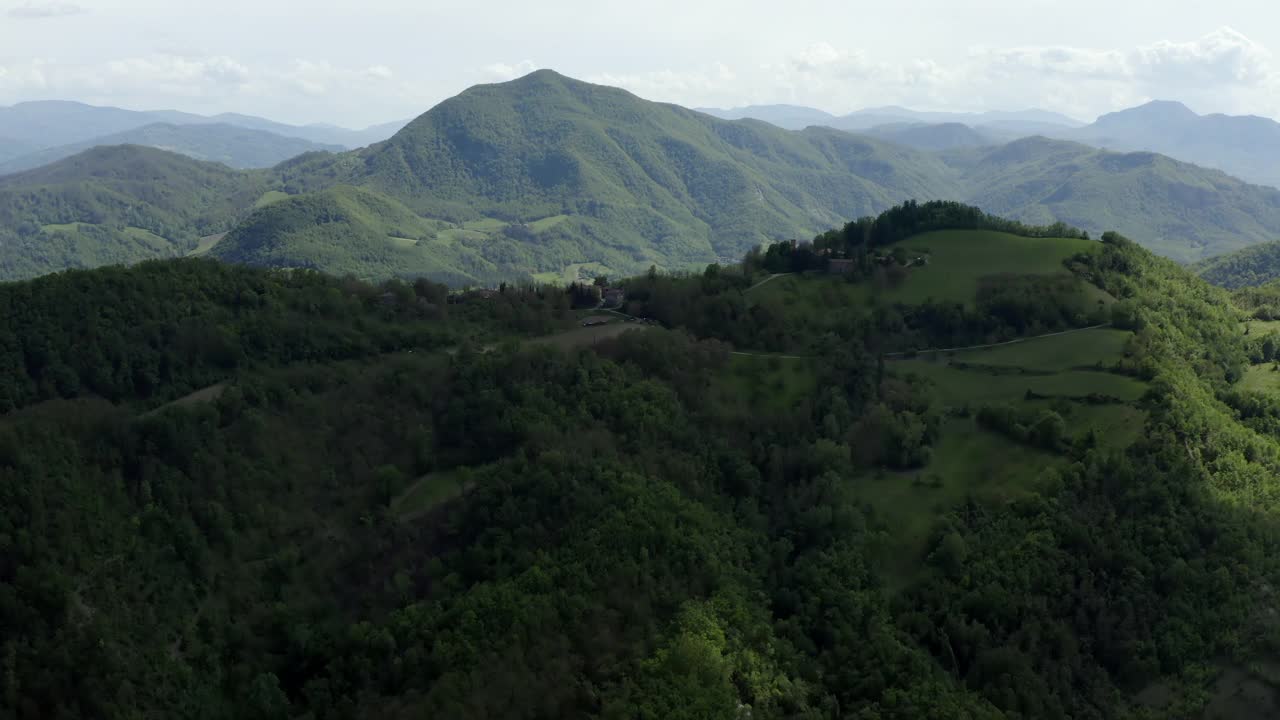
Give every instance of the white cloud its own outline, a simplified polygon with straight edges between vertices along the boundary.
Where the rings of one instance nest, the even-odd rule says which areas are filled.
[[[715,66],[621,74],[601,73],[589,79],[625,87],[645,97],[693,105],[734,105],[781,102],[811,105],[835,112],[889,104],[953,110],[1016,109],[1038,106],[1089,119],[1099,114],[1154,99],[1183,99],[1197,109],[1280,114],[1280,77],[1268,49],[1234,29],[1222,28],[1192,41],[1167,41],[1127,48],[1100,48],[1065,46],[976,47],[954,59],[930,57],[892,61],[879,60],[856,48],[843,48],[824,41],[811,44],[771,62],[750,66]]]
[[[508,81],[528,74],[538,69],[538,65],[531,60],[527,59],[511,64],[501,62],[490,64],[484,68],[484,73],[494,79],[500,81]]]
[[[82,7],[73,3],[65,2],[56,2],[30,0],[12,8],[7,12],[8,16],[15,19],[41,19],[76,15],[85,12]]]

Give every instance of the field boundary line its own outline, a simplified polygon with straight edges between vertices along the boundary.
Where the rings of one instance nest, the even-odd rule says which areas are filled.
[[[1020,338],[1004,342],[949,348],[932,348],[916,350],[892,352],[882,354],[885,358],[902,357],[934,353],[955,352],[993,348],[1029,342],[1047,338],[1072,334],[1092,330],[1110,327],[1114,324],[1109,322],[1091,326],[1044,334],[1026,338]]]

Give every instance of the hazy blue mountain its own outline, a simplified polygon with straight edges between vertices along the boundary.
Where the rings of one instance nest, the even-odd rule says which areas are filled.
[[[760,120],[786,129],[799,130],[812,126],[831,126],[837,120],[836,116],[821,110],[802,106],[779,104],[771,105],[755,105],[729,109],[709,108],[697,108],[697,110],[721,119],[730,120],[751,119]]]
[[[4,137],[0,137],[0,163],[15,157],[23,155],[33,151],[34,147],[26,142]]]
[[[923,124],[901,123],[876,126],[859,132],[892,143],[927,151],[950,150],[960,148],[974,148],[1000,144],[1004,137],[998,132],[981,130],[959,123]]]
[[[213,116],[208,120],[264,131],[279,135],[304,139],[314,143],[340,146],[346,149],[355,149],[388,139],[407,124],[408,120],[397,121],[376,125],[360,130],[354,130],[328,124],[314,124],[302,126],[289,125],[258,117],[232,113],[225,113]]]
[[[898,106],[887,106],[863,109],[841,116],[810,107],[780,104],[776,105],[757,105],[728,109],[702,108],[698,110],[722,119],[734,120],[748,118],[760,120],[788,129],[801,129],[814,125],[853,131],[860,131],[887,125],[924,125],[961,124],[985,131],[998,131],[1009,140],[1033,134],[1057,134],[1069,129],[1081,127],[1084,123],[1059,113],[1037,109],[1018,111],[991,111],[979,113],[933,112],[918,111]]]
[[[222,163],[234,168],[267,168],[303,153],[317,151],[343,151],[341,145],[323,145],[299,138],[279,135],[265,131],[219,123],[209,124],[176,125],[157,123],[115,134],[29,153],[0,163],[0,175],[15,173],[45,165],[77,154],[93,147],[131,144],[168,150],[200,160]]]
[[[1127,235],[1159,254],[1188,263],[1280,237],[1280,192],[1276,188],[1249,184],[1224,173],[1148,152],[1118,153],[1071,142],[1033,136],[995,147],[950,151],[939,156],[959,173],[960,184],[967,189],[964,199],[990,212],[1032,223],[1060,221],[1094,232],[1112,229]]]
[[[217,123],[264,131],[287,137],[298,138],[322,145],[335,145],[347,149],[362,147],[387,139],[405,125],[407,121],[392,122],[355,130],[325,125],[296,126],[247,115],[226,113],[210,117],[171,110],[139,111],[110,107],[103,107],[68,101],[34,101],[0,108],[0,137],[22,145],[21,152],[8,154],[8,159],[32,151],[78,143],[133,130],[158,123],[175,125],[212,124]],[[0,160],[5,158],[4,141],[0,141]]]
[[[1280,186],[1280,123],[1259,116],[1198,115],[1180,102],[1156,101],[1138,107],[1101,116],[1095,123],[1059,136],[1099,147],[1122,150],[1158,152],[1178,159],[1221,170],[1251,182]]]
[[[906,123],[915,124],[963,124],[981,130],[999,131],[1012,136],[1008,139],[1037,134],[1058,134],[1084,124],[1063,114],[1037,109],[1018,111],[992,111],[977,113],[933,112],[918,111],[895,106],[887,106],[860,110],[836,119],[831,125],[836,128],[855,131],[866,130],[877,126]]]

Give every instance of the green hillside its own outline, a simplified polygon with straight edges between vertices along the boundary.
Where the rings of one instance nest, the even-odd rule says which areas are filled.
[[[1030,138],[993,148],[948,153],[946,161],[962,175],[964,186],[970,189],[963,199],[992,213],[1034,223],[1061,221],[1097,233],[1110,228],[1135,239],[1156,253],[1185,263],[1274,239],[1280,235],[1280,190],[1248,184],[1218,172],[1150,153],[1115,153],[1043,138]]]
[[[594,263],[621,272],[637,272],[651,266],[683,268],[716,259],[733,259],[753,245],[790,237],[805,237],[840,220],[874,213],[906,198],[957,197],[992,212],[1038,224],[1062,221],[1097,233],[1114,227],[1160,253],[1184,261],[1270,239],[1280,232],[1280,191],[1248,185],[1225,175],[1153,155],[1109,153],[1069,143],[1032,138],[1002,146],[927,153],[825,128],[791,132],[756,121],[725,121],[677,107],[644,101],[618,89],[581,83],[546,70],[515,81],[473,88],[431,110],[388,141],[357,154],[305,157],[276,169],[287,190],[301,193],[339,182],[368,187],[393,197],[426,217],[457,223],[489,217],[520,224],[562,215],[572,219],[552,232],[535,232],[523,243],[492,245],[489,260],[553,278],[572,265]]]
[[[487,235],[459,238],[449,224],[423,219],[395,201],[370,191],[342,185],[317,193],[274,200],[263,205],[218,242],[207,255],[224,261],[270,267],[324,269],[338,268],[361,277],[423,276],[460,286],[477,279],[494,282],[517,277],[514,268],[500,276],[493,264],[481,258]]]
[[[660,322],[607,324],[586,343],[575,292],[545,288],[454,294],[431,282],[369,284],[301,270],[267,270],[189,259],[65,273],[0,287],[0,639],[5,705],[28,717],[95,718],[661,718],[665,720],[1137,718],[1273,716],[1280,624],[1270,609],[1279,583],[1280,384],[1267,377],[1279,344],[1243,333],[1229,295],[1112,232],[1089,242],[1068,228],[1019,226],[952,203],[910,204],[793,247],[788,242],[694,275],[646,274],[625,281],[628,311]],[[346,233],[433,231],[378,196],[339,186],[322,193]],[[1085,329],[1072,300],[1083,285],[1117,300],[1105,309],[1114,327]],[[311,215],[304,197],[268,204],[247,225]],[[982,267],[944,249],[949,242],[1002,262]],[[1013,277],[1011,293],[991,295],[990,277]],[[926,266],[898,249],[932,248]],[[828,274],[831,259],[852,260],[849,273]],[[913,283],[939,290],[892,295]],[[943,283],[944,269],[969,279]]]
[[[228,230],[252,199],[261,194],[266,179],[151,148],[120,146],[97,148],[39,169],[0,178],[0,279],[24,278],[65,269],[179,256],[196,247],[199,237]]]
[[[1245,248],[1241,250],[1207,259],[1193,265],[1191,269],[1209,282],[1227,288],[1235,288],[1262,285],[1280,279],[1280,242],[1268,242]]]

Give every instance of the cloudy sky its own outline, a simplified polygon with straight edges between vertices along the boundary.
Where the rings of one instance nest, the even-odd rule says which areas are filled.
[[[643,96],[697,107],[783,102],[810,105],[834,112],[891,104],[942,110],[1020,109],[1037,105],[1084,119],[1151,99],[1179,99],[1198,111],[1280,115],[1280,3],[1263,0],[878,0],[644,0],[340,0],[218,0],[0,0],[0,106],[33,99],[69,99],[141,109],[172,108],[196,112],[238,111],[299,123],[324,121],[353,126],[411,117],[472,84],[510,79],[534,68],[548,67],[579,78],[622,86]]]

